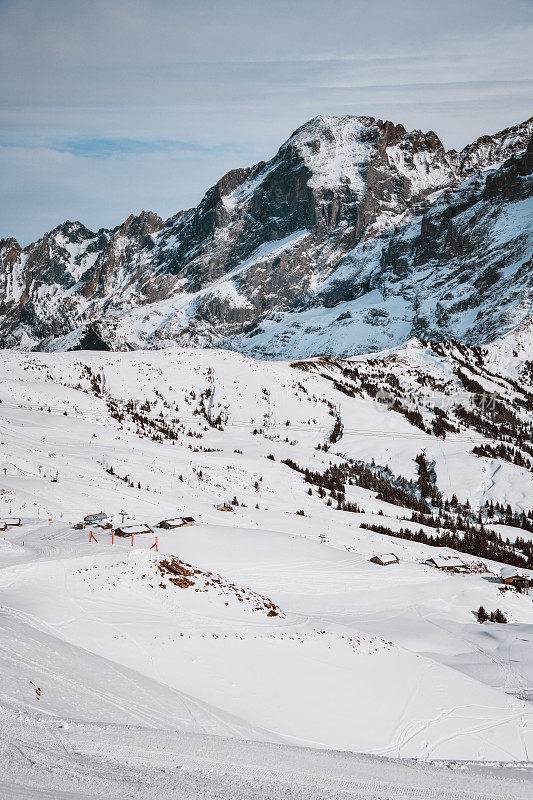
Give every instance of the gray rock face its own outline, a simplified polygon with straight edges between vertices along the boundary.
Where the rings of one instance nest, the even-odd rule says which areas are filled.
[[[459,153],[445,150],[436,133],[406,132],[405,127],[371,117],[317,117],[295,131],[270,161],[230,172],[208,191],[197,208],[179,213],[165,221],[150,211],[129,217],[119,228],[91,232],[78,222],[66,222],[23,250],[14,239],[0,240],[0,347],[28,349],[69,349],[95,343],[115,349],[163,347],[176,344],[229,347],[260,356],[292,358],[317,354],[344,355],[398,344],[413,335],[436,339],[453,338],[471,343],[486,342],[529,316],[533,241],[532,159],[533,118],[492,136],[482,137]]]

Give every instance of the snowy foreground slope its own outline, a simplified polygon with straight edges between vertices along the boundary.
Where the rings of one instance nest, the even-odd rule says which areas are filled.
[[[526,550],[502,549],[502,562],[483,557],[484,571],[448,576],[423,563],[429,557],[455,551],[361,526],[437,534],[429,513],[416,522],[411,517],[423,499],[417,455],[423,453],[444,499],[457,495],[460,510],[499,503],[511,509],[482,522],[505,538],[528,541],[532,482],[527,439],[519,431],[504,459],[472,453],[473,446],[496,447],[499,442],[479,430],[490,418],[464,415],[456,406],[476,410],[480,386],[497,399],[506,420],[512,408],[527,432],[532,408],[526,403],[531,336],[525,328],[481,351],[411,342],[402,349],[352,361],[257,362],[232,352],[192,350],[122,353],[3,354],[0,372],[0,517],[22,517],[22,525],[0,532],[0,798],[182,798],[530,797],[533,742],[532,596],[500,589],[500,564]],[[134,545],[101,529],[74,530],[73,523],[102,508],[119,523],[148,523],[155,533],[136,536]],[[344,500],[327,486],[332,467],[346,470],[361,462],[370,466],[344,482]],[[154,528],[161,519],[184,515],[195,516],[195,526],[168,531]],[[477,623],[478,606],[503,610],[509,624]],[[374,469],[389,483],[387,498],[361,484]],[[384,568],[368,561],[373,555],[393,551],[401,563]],[[437,407],[445,408],[446,436],[434,434]],[[417,417],[393,408],[395,390]],[[214,504],[236,498],[232,513],[217,512]],[[481,561],[475,554],[458,553],[467,565]],[[391,396],[374,396],[374,380]],[[325,492],[314,475],[326,476]]]

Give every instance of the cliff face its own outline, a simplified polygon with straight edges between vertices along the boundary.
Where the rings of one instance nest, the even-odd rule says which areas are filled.
[[[398,344],[413,335],[436,339],[453,338],[472,343],[488,341],[529,316],[533,249],[532,150],[533,119],[473,143],[460,152],[446,151],[435,133],[407,132],[403,126],[366,117],[317,117],[296,131],[270,161],[230,172],[206,193],[199,206],[164,221],[151,211],[130,217],[117,229],[89,232],[81,223],[66,222],[23,250],[14,239],[0,240],[0,346],[28,349],[67,349],[91,342],[114,349],[188,344],[231,347],[257,356],[296,357],[321,353],[341,355]]]

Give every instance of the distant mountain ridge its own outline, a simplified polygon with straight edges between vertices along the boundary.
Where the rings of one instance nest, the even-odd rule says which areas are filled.
[[[260,357],[295,358],[321,354],[342,356],[395,346],[415,336],[436,340],[453,339],[472,344],[487,343],[530,317],[533,264],[533,118],[491,136],[484,136],[460,151],[446,151],[435,132],[407,131],[403,126],[363,116],[319,117],[298,128],[270,161],[229,172],[207,192],[198,207],[181,212],[165,221],[152,211],[130,216],[120,227],[92,232],[80,223],[67,221],[24,249],[13,239],[0,240],[0,347],[28,350],[159,348],[174,345],[227,347]]]

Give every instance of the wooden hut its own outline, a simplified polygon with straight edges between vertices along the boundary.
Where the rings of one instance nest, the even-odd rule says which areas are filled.
[[[393,553],[389,553],[383,554],[376,555],[369,559],[370,562],[383,566],[395,564],[399,564],[399,558]]]
[[[433,567],[442,571],[457,573],[467,573],[470,571],[468,565],[464,563],[461,559],[456,556],[435,556],[426,560],[425,564]]]
[[[21,526],[21,519],[12,517],[13,518],[0,518],[0,526],[5,524],[4,531],[8,527],[17,527]]]
[[[515,567],[511,566],[503,566],[500,571],[500,576],[503,583],[512,587],[522,589],[529,588],[530,582],[526,576],[520,575]]]
[[[138,535],[142,534],[153,533],[153,529],[146,524],[142,523],[137,524],[125,525],[118,527],[114,530],[115,535],[124,537],[134,535]]]
[[[195,521],[194,517],[180,517],[163,520],[159,522],[157,527],[165,529],[173,529],[193,525]]]

